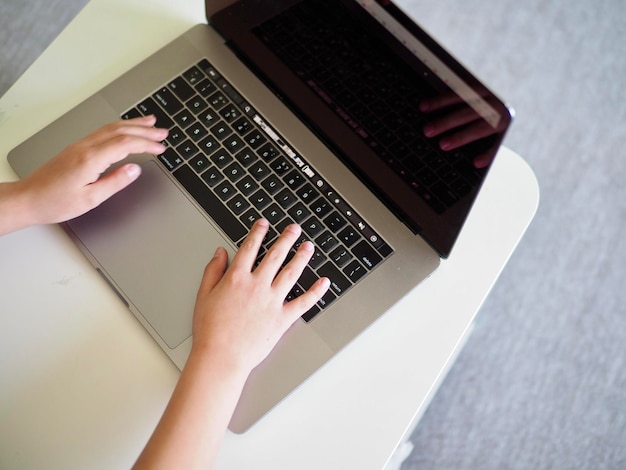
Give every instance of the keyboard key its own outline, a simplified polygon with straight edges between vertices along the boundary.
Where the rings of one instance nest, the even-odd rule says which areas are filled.
[[[208,101],[213,108],[217,110],[221,110],[220,109],[228,104],[228,101],[226,97],[219,91],[211,95],[208,99]]]
[[[224,121],[220,120],[210,128],[210,132],[221,141],[222,141],[227,137],[233,132],[231,128]]]
[[[223,174],[215,167],[211,167],[201,175],[202,179],[206,182],[208,186],[212,188],[222,181],[224,178]]]
[[[184,133],[183,132],[179,127],[175,126],[174,128],[170,130],[167,138],[166,141],[170,145],[175,147],[177,145],[181,143],[186,138]]]
[[[231,154],[235,154],[245,147],[245,143],[236,135],[232,135],[224,140],[223,144],[228,150]]]
[[[246,174],[244,169],[236,162],[232,162],[224,171],[224,172],[228,179],[232,182],[236,182]]]
[[[136,106],[139,110],[144,116],[149,115],[154,115],[156,118],[156,127],[165,128],[169,129],[175,124],[170,117],[157,105],[153,98],[149,97]]]
[[[343,273],[354,283],[361,279],[367,272],[367,271],[357,260],[353,260],[343,269]]]
[[[191,85],[195,85],[199,83],[201,80],[205,78],[205,76],[196,66],[190,68],[190,69],[183,73],[183,75]]]
[[[311,321],[314,317],[320,313],[321,309],[316,305],[315,305],[304,314],[300,317],[307,323]]]
[[[207,155],[210,155],[220,148],[219,142],[212,136],[209,136],[202,140],[199,144],[200,149]]]
[[[264,160],[268,162],[274,159],[279,153],[277,149],[270,143],[266,143],[266,144],[260,147],[257,151],[258,155]]]
[[[195,88],[199,94],[200,94],[204,97],[208,97],[211,94],[216,91],[216,87],[210,80],[206,79],[204,79],[195,86]]]
[[[242,117],[236,121],[233,125],[234,128],[237,133],[242,136],[249,132],[253,127],[252,123],[246,118]]]
[[[326,260],[326,258],[320,250],[316,247],[314,252],[308,264],[312,269],[316,269],[323,264]]]
[[[186,128],[195,122],[194,116],[188,109],[184,109],[180,112],[174,116],[174,120],[180,127],[184,129]]]
[[[226,122],[230,123],[234,121],[236,119],[241,116],[241,113],[239,109],[232,104],[231,104],[219,111],[220,115],[224,118]]]
[[[127,120],[139,117],[143,116],[142,115],[136,108],[133,108],[124,113],[121,115],[121,119]]]
[[[171,82],[170,82],[168,86],[181,101],[185,102],[194,95],[194,90],[185,81],[182,77],[178,77]]]
[[[218,185],[215,189],[217,195],[222,201],[226,201],[232,197],[236,194],[236,190],[229,181],[224,181]]]
[[[328,216],[324,219],[324,223],[327,225],[330,230],[336,233],[344,226],[347,224],[346,220],[341,217],[338,212],[334,211]]]
[[[213,125],[219,121],[219,117],[215,111],[211,109],[207,109],[198,115],[198,120],[207,128]]]
[[[288,212],[295,222],[299,224],[308,218],[311,214],[311,213],[302,202],[297,202],[292,208],[288,210]]]
[[[305,181],[302,175],[298,170],[294,169],[284,177],[285,183],[293,190],[297,189],[298,187],[302,185]]]
[[[272,174],[266,178],[262,183],[262,185],[270,195],[275,195],[282,187],[283,189],[284,183],[276,175]]]
[[[169,89],[164,87],[152,95],[155,100],[169,115],[173,115],[180,111],[183,107],[182,103],[179,101]]]
[[[259,186],[250,176],[246,176],[236,184],[237,188],[246,196],[249,196],[259,188]]]
[[[366,267],[371,270],[378,264],[382,261],[382,258],[377,251],[373,248],[364,240],[355,245],[352,249],[352,252],[359,261]]]
[[[263,163],[259,161],[253,164],[248,170],[257,181],[262,181],[270,172],[269,168]]]
[[[199,96],[195,96],[197,97],[194,97],[186,103],[186,106],[196,115],[200,114],[203,110],[205,110],[208,106],[207,102]]]
[[[332,251],[329,256],[331,260],[341,268],[347,265],[348,262],[352,260],[352,256],[348,250],[344,246],[339,246]]]
[[[308,290],[319,278],[309,267],[305,267],[301,276],[298,281],[298,283],[303,289]]]
[[[229,164],[233,161],[233,157],[228,154],[224,149],[220,149],[220,150],[216,152],[212,157],[211,155],[211,160],[221,169],[225,168]]]
[[[230,209],[237,215],[241,215],[246,209],[250,207],[250,203],[240,194],[236,194],[233,198],[229,200],[227,204]]]
[[[314,200],[319,194],[311,184],[307,183],[305,185],[299,188],[295,193],[307,204]]]
[[[313,216],[308,219],[302,225],[302,229],[312,238],[313,238],[320,234],[324,228],[321,223],[316,217]]]
[[[264,217],[268,220],[271,225],[274,225],[284,218],[285,214],[279,206],[275,202],[262,212]]]
[[[303,289],[298,285],[296,284],[290,291],[285,299],[286,302],[293,300],[298,297],[304,293]]]
[[[190,160],[189,164],[197,173],[201,173],[205,170],[210,166],[210,164],[208,160],[204,155],[200,154]]]
[[[255,129],[244,137],[245,141],[254,149],[258,148],[260,145],[266,141],[266,139],[261,133],[261,131]]]
[[[199,123],[196,122],[186,129],[187,136],[188,134],[195,143],[199,141],[208,134],[207,129]]]
[[[317,244],[324,252],[329,253],[332,249],[338,245],[338,241],[333,234],[328,231],[326,231],[315,240]]]
[[[241,215],[241,219],[246,226],[250,229],[256,220],[260,220],[261,216],[254,208],[250,208],[242,217]]]
[[[275,197],[276,200],[283,209],[287,209],[293,205],[297,201],[296,197],[289,189],[285,188],[279,192]]]
[[[284,157],[280,157],[271,163],[270,166],[277,175],[282,177],[286,173],[293,168],[293,165],[287,161]]]
[[[328,214],[332,209],[332,207],[328,201],[324,197],[320,197],[310,205],[310,208],[316,216],[322,218]]]
[[[318,301],[317,305],[324,309],[326,308],[337,298],[331,290],[329,289],[322,298]]]
[[[256,161],[258,158],[250,149],[246,148],[236,154],[235,158],[246,168]]]
[[[251,202],[258,210],[262,210],[270,204],[271,200],[270,196],[261,188],[250,197]]]
[[[352,227],[349,226],[344,229],[338,234],[339,239],[348,247],[352,246],[355,243],[360,239],[359,233]]]
[[[193,157],[200,150],[188,139],[184,142],[176,147],[177,152],[186,159]]]
[[[172,171],[181,165],[185,161],[171,148],[166,148],[165,152],[157,157],[168,170]]]
[[[338,296],[343,294],[351,285],[350,281],[330,262],[327,262],[317,270],[318,274],[322,277],[326,277],[330,279],[331,283],[330,288]]]

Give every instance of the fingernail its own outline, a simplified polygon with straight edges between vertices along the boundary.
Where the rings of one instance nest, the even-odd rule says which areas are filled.
[[[223,247],[217,247],[216,251],[215,249],[214,258],[215,258],[221,255],[221,254],[224,249]]]
[[[446,151],[452,149],[452,143],[446,139],[441,139],[439,144],[441,149],[441,150]]]
[[[292,225],[287,226],[285,230],[287,231],[287,230],[295,234],[299,234],[301,231],[301,229],[299,225],[295,224],[290,224]]]
[[[133,181],[137,179],[141,173],[141,167],[138,165],[134,164],[130,164],[126,166],[126,170],[128,177],[131,181]]]
[[[433,126],[429,124],[428,124],[424,126],[423,131],[424,135],[427,137],[431,137],[435,135],[435,130]]]

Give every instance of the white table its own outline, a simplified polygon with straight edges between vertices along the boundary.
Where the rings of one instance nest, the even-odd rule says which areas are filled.
[[[0,468],[130,468],[154,428],[180,374],[58,226],[32,228],[0,238]],[[246,434],[227,434],[216,467],[222,469],[262,468],[283,469],[381,469],[421,415],[471,329],[473,319],[535,213],[540,195],[533,171],[517,154],[503,147],[451,258],[432,276]],[[205,21],[202,0],[93,0],[0,101],[0,182],[17,178],[6,162],[6,155],[12,147],[196,23]]]

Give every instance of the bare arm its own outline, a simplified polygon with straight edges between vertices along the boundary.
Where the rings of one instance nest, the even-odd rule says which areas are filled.
[[[253,266],[268,225],[266,221],[261,220],[256,223],[227,271],[227,254],[222,248],[218,250],[206,269],[198,295],[194,314],[192,351],[171,399],[158,426],[136,464],[135,468],[209,468],[214,460],[248,375],[271,351],[280,338],[295,321],[321,298],[329,286],[329,281],[324,278],[316,282],[307,293],[288,303],[284,303],[284,299],[299,277],[314,250],[309,241],[301,245],[293,259],[281,270],[281,266],[289,250],[300,234],[300,227],[293,225],[288,227],[254,271]]]

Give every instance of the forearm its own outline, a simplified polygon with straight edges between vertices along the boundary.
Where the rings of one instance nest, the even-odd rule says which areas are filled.
[[[6,182],[0,184],[0,236],[13,232],[31,225],[31,213],[27,197],[20,182]]]
[[[136,464],[136,469],[149,468],[210,468],[216,456],[231,417],[247,378],[247,373],[236,369],[221,361],[221,355],[208,353],[196,354],[192,352],[166,409],[158,425]]]

